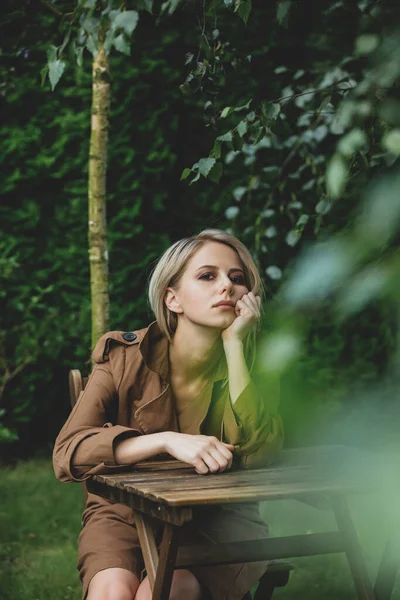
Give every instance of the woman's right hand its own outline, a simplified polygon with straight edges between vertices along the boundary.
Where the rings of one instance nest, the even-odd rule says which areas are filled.
[[[202,474],[222,472],[231,467],[233,457],[232,452],[234,446],[223,442],[212,436],[186,434],[174,432],[164,432],[166,451],[178,460],[189,464],[193,466],[197,473]]]

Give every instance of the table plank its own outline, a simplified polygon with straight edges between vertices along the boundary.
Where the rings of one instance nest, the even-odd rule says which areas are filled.
[[[148,472],[142,462],[139,469],[115,475],[97,475],[92,479],[111,488],[117,488],[127,493],[159,504],[177,507],[210,504],[250,502],[251,496],[254,502],[272,499],[297,498],[304,498],[308,495],[339,493],[361,493],[381,490],[388,480],[384,467],[387,459],[356,449],[339,446],[326,446],[319,448],[292,449],[283,451],[279,461],[270,467],[252,470],[234,469],[220,474],[198,475],[194,470],[183,463],[171,469],[155,470],[158,462],[152,460]],[[391,474],[399,472],[390,465],[389,469]],[[162,461],[164,465],[174,461]]]
[[[252,540],[248,541],[236,541],[232,543],[208,544],[192,546],[184,545],[179,548],[176,563],[176,568],[189,568],[195,566],[209,566],[215,564],[235,564],[245,562],[255,562],[259,561],[326,554],[345,552],[345,545],[342,535],[336,531],[330,532]]]

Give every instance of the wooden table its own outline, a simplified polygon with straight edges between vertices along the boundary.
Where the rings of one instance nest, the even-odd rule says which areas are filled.
[[[137,464],[133,471],[115,475],[97,475],[87,482],[89,491],[115,502],[123,503],[133,509],[147,573],[153,592],[153,600],[168,600],[174,569],[201,565],[228,564],[342,552],[346,553],[358,598],[362,600],[390,600],[400,562],[399,543],[399,531],[394,528],[386,544],[375,585],[370,582],[359,541],[347,503],[347,495],[387,489],[399,493],[400,470],[397,459],[393,456],[385,457],[342,446],[325,446],[284,450],[276,463],[269,468],[249,470],[232,470],[222,474],[197,475],[194,469],[176,461],[156,461]],[[337,530],[327,532],[212,545],[178,547],[179,527],[192,519],[193,508],[206,505],[276,500],[277,499],[296,499],[320,508],[332,509],[336,520]],[[163,538],[158,552],[152,525],[154,516],[164,522]]]

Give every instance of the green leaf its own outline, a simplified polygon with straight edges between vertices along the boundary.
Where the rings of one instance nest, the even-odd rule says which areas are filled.
[[[396,128],[389,132],[383,137],[382,142],[382,146],[387,150],[396,156],[400,155],[400,128]]]
[[[370,302],[386,292],[390,281],[390,270],[381,266],[369,266],[363,271],[354,275],[349,283],[348,288],[344,290],[339,299],[339,308],[346,314],[352,314],[357,312]]]
[[[133,10],[127,10],[125,11],[121,11],[116,17],[113,21],[113,27],[122,29],[129,36],[131,36],[136,27],[138,22],[139,16],[138,12]]]
[[[251,99],[245,104],[234,108],[235,113],[236,112],[238,112],[249,109],[252,101],[252,99]]]
[[[309,215],[305,214],[302,214],[299,218],[296,224],[297,227],[303,227],[308,223],[309,219]]]
[[[262,111],[262,115],[268,120],[275,120],[279,114],[281,109],[281,108],[280,104],[268,102],[268,103],[263,102],[262,105],[261,109]]]
[[[211,153],[213,158],[219,159],[221,156],[221,141],[218,140],[218,138],[215,142]]]
[[[314,187],[315,182],[312,178],[312,180],[310,180],[303,185],[301,189],[305,191],[308,191]]]
[[[264,375],[269,372],[274,374],[282,372],[293,362],[299,357],[302,348],[299,336],[299,332],[282,330],[270,333],[262,340],[259,354],[260,356],[259,360],[262,365],[262,370]],[[279,267],[269,267],[274,269]],[[271,278],[276,280],[276,277]]]
[[[345,135],[339,142],[337,148],[342,155],[346,157],[350,157],[357,151],[366,146],[368,141],[365,132],[359,128],[355,128]]]
[[[270,166],[265,167],[261,170],[266,174],[268,180],[271,180],[277,178],[280,172],[280,168],[278,166],[272,165]]]
[[[239,213],[239,207],[235,206],[230,206],[232,207],[228,207],[225,212],[225,217],[230,220],[234,219]]]
[[[380,118],[387,122],[389,125],[396,126],[400,126],[400,101],[392,97],[390,97],[385,99],[383,103],[378,107],[379,113]]]
[[[269,218],[275,215],[275,211],[274,209],[266,208],[260,213],[262,217],[267,218]]]
[[[198,162],[197,164],[199,173],[205,177],[207,177],[212,167],[215,165],[216,161],[214,158],[201,158]]]
[[[97,55],[98,51],[98,42],[97,37],[90,35],[89,34],[86,42],[86,46],[89,51],[92,55],[94,57]]]
[[[274,72],[276,74],[280,74],[288,71],[288,68],[285,66],[280,66],[276,68],[275,67]]]
[[[331,207],[331,203],[328,200],[324,199],[317,203],[315,209],[317,214],[322,215],[328,213]]]
[[[193,59],[194,58],[194,54],[190,52],[187,52],[185,56],[185,65],[189,64]]]
[[[180,3],[181,0],[166,0],[161,6],[161,14],[162,14],[167,11],[169,15],[172,15],[175,11]]]
[[[333,239],[327,242],[316,244],[303,253],[297,262],[283,293],[283,298],[288,304],[301,305],[322,300],[342,285],[354,269],[358,256],[350,246],[341,239]]]
[[[340,154],[336,153],[329,162],[328,165],[326,175],[326,183],[328,195],[334,198],[339,197],[342,193],[344,189],[347,175],[347,167],[346,163],[343,158]]]
[[[116,29],[111,27],[112,28],[109,28],[106,34],[104,44],[104,50],[107,56],[108,55],[109,55],[114,42],[114,41],[116,34]]]
[[[97,38],[100,23],[99,19],[91,16],[91,17],[87,16],[89,17],[82,18],[80,23],[83,30],[89,34],[95,35]]]
[[[331,101],[331,97],[332,98],[330,94],[326,95],[328,96],[325,96],[320,105],[318,109],[318,112],[323,112],[327,107]]]
[[[49,71],[49,78],[52,90],[54,90],[62,75],[64,71],[66,64],[60,60],[56,60],[48,63]]]
[[[274,280],[280,280],[282,276],[282,272],[280,268],[274,265],[270,265],[272,266],[267,267],[265,271],[268,276],[269,277]]]
[[[58,59],[57,52],[57,47],[51,44],[47,50],[47,59],[48,63],[53,62],[54,62]]]
[[[232,107],[226,106],[222,111],[220,116],[221,118],[225,118],[229,115],[235,110],[234,107]]]
[[[190,185],[191,185],[196,182],[200,179],[200,174],[199,171],[191,181],[189,184]]]
[[[246,134],[247,130],[247,124],[245,120],[243,120],[237,125],[236,129],[240,137],[242,137]]]
[[[49,68],[47,64],[41,69],[40,73],[41,75],[41,87],[43,87],[48,73],[49,72]]]
[[[245,24],[246,23],[247,23],[251,10],[252,6],[252,0],[240,0],[236,2],[236,6],[235,11],[241,17]]]
[[[71,33],[71,28],[69,28],[65,36],[62,44],[59,50],[59,55],[60,57],[62,53],[66,47],[70,39]]]
[[[233,190],[233,195],[236,201],[240,202],[241,199],[247,191],[247,188],[242,186],[239,186]]]
[[[185,168],[181,176],[180,181],[186,180],[188,176],[192,173],[192,170],[189,168]]]
[[[299,231],[294,230],[290,230],[292,231],[289,231],[285,238],[286,243],[290,246],[293,247],[297,244],[301,236]]]
[[[356,39],[355,48],[355,53],[358,55],[364,55],[369,54],[374,51],[377,47],[379,43],[379,39],[377,35],[371,34],[363,34]]]
[[[216,183],[218,183],[223,172],[223,166],[221,162],[216,162],[214,166],[211,169],[209,173],[208,178],[212,181]]]
[[[116,50],[129,56],[130,54],[130,46],[125,37],[123,33],[119,34],[114,40],[113,44]]]
[[[288,17],[292,2],[291,0],[280,0],[279,5],[278,3],[276,15],[279,24],[287,28],[288,24]]]
[[[234,131],[233,142],[232,142],[234,150],[238,151],[242,150],[242,149],[244,142],[242,138],[239,135],[235,129]]]
[[[145,10],[151,14],[153,10],[153,4],[154,4],[153,0],[136,0],[135,5],[135,7],[138,11]]]
[[[77,63],[79,67],[82,67],[83,63],[83,50],[84,50],[83,46],[75,46],[74,49],[74,51],[76,58]]]
[[[376,181],[369,187],[364,205],[363,210],[358,221],[358,230],[363,238],[368,243],[380,246],[387,243],[394,234],[398,231],[400,220],[400,173],[397,172],[382,178]]]
[[[228,132],[218,137],[217,138],[218,141],[225,142],[232,142],[233,138],[232,133],[233,132],[229,131]]]

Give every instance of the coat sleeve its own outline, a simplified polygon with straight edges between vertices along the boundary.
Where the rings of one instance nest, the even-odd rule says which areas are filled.
[[[140,435],[140,431],[119,425],[113,425],[111,421],[118,398],[114,381],[110,368],[110,363],[103,363],[95,366],[84,390],[80,395],[77,402],[70,415],[57,437],[53,453],[53,465],[56,476],[61,482],[83,481],[92,475],[117,470],[128,465],[116,465],[114,455],[114,449],[115,443],[125,437]]]
[[[246,468],[261,468],[267,466],[273,462],[283,447],[284,435],[282,419],[277,411],[279,400],[279,380],[271,381],[265,390],[252,379],[232,406],[230,398],[225,406],[223,421],[223,440],[235,446],[234,455],[239,461],[240,466]]]

